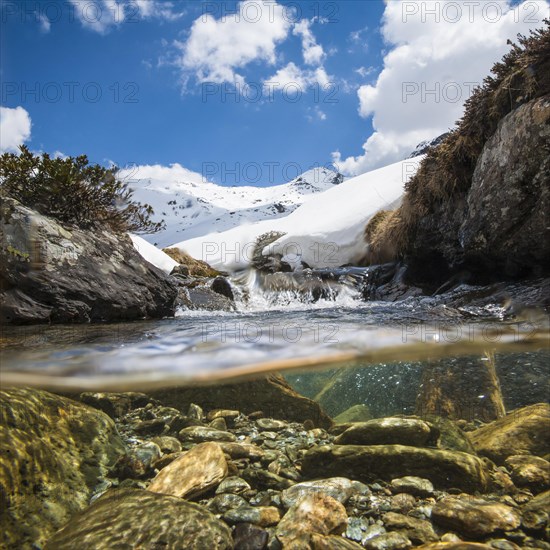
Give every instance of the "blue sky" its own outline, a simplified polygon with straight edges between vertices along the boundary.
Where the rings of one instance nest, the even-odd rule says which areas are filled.
[[[395,0],[296,2],[257,0],[219,2],[140,0],[2,0],[1,107],[24,110],[32,126],[20,137],[31,149],[74,155],[85,153],[95,162],[146,165],[178,163],[219,183],[271,185],[295,177],[298,171],[333,161],[347,174],[358,173],[397,160],[418,141],[448,129],[458,117],[471,82],[479,82],[491,66],[506,50],[506,40],[537,26],[548,12],[547,1],[514,3],[503,0],[501,13],[472,12],[457,19],[450,12],[442,13],[439,21],[414,10],[420,4]],[[449,83],[457,84],[461,101],[451,98]],[[1,138],[5,150],[11,137],[5,127]],[[265,84],[276,81],[274,94]],[[424,88],[438,92],[423,95]],[[403,90],[410,92],[404,101]]]

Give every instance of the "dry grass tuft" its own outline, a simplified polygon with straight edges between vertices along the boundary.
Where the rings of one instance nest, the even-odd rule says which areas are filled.
[[[188,254],[177,248],[166,248],[162,250],[181,265],[188,267],[189,271],[189,275],[197,277],[215,277],[221,274],[217,270],[213,269],[210,265],[203,261],[194,259]]]

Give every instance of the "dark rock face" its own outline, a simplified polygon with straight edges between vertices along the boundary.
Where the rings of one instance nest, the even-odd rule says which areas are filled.
[[[94,489],[101,481],[108,469],[125,451],[125,447],[117,432],[113,421],[102,412],[65,398],[42,391],[22,389],[0,391],[0,546],[7,548],[27,548],[33,543],[43,544],[54,531],[66,523],[73,514],[86,507]]]
[[[230,299],[230,300],[234,300],[234,296],[233,291],[229,282],[225,277],[218,276],[214,280],[211,285],[211,289],[215,292]]]
[[[229,527],[202,507],[173,496],[156,494],[142,490],[126,489],[108,492],[77,517],[48,541],[45,550],[95,550],[121,548],[161,548],[167,550],[204,550],[228,550],[234,547]]]
[[[503,268],[506,275],[519,277],[532,267],[545,265],[547,270],[550,266],[550,227],[548,223],[548,214],[550,208],[550,97],[547,95],[520,107],[502,120],[496,132],[486,144],[476,167],[467,199],[467,212],[459,233],[467,263],[484,264],[490,269]]]
[[[185,413],[191,403],[196,403],[206,410],[217,409],[234,409],[249,413],[261,410],[266,416],[276,418],[300,422],[310,419],[316,426],[327,428],[332,425],[332,421],[317,403],[296,393],[281,376],[271,375],[264,378],[245,382],[204,387],[178,387],[150,392],[150,395],[161,401],[166,405],[177,409]]]
[[[407,262],[411,266],[407,277],[411,281],[439,280],[450,275],[454,270],[466,268],[472,271],[475,277],[488,277],[494,280],[510,277],[522,277],[548,273],[550,266],[550,230],[547,220],[550,192],[550,158],[548,144],[550,140],[550,96],[546,95],[523,105],[502,119],[495,133],[487,142],[477,163],[470,188],[467,192],[458,193],[450,200],[433,205],[432,211],[418,221],[408,252]]]
[[[0,207],[0,324],[20,323],[112,321],[173,316],[177,290],[173,282],[161,271],[143,259],[134,248],[129,237],[104,231],[92,232],[63,227],[54,220],[25,207],[13,199],[2,197]]]

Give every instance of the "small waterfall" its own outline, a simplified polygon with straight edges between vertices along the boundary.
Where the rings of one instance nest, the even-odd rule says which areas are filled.
[[[240,310],[249,311],[263,311],[273,308],[279,308],[306,309],[345,306],[350,307],[363,300],[363,293],[368,275],[368,270],[363,268],[339,268],[337,269],[321,269],[317,270],[305,269],[298,271],[269,273],[254,269],[245,271],[232,275],[231,280],[234,288],[235,300]]]

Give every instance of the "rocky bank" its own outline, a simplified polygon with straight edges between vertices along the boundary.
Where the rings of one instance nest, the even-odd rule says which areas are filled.
[[[514,411],[503,418],[466,433],[454,426],[468,446],[442,436],[447,430],[436,418],[389,417],[316,428],[311,418],[301,422],[269,417],[260,409],[246,414],[240,409],[204,408],[191,401],[185,412],[147,394],[82,394],[87,405],[40,391],[20,389],[2,391],[2,531],[6,547],[58,549],[147,548],[187,549],[335,549],[404,550],[411,547],[457,550],[516,550],[520,548],[550,549],[550,447],[546,436],[550,428],[550,407],[545,403]]]

